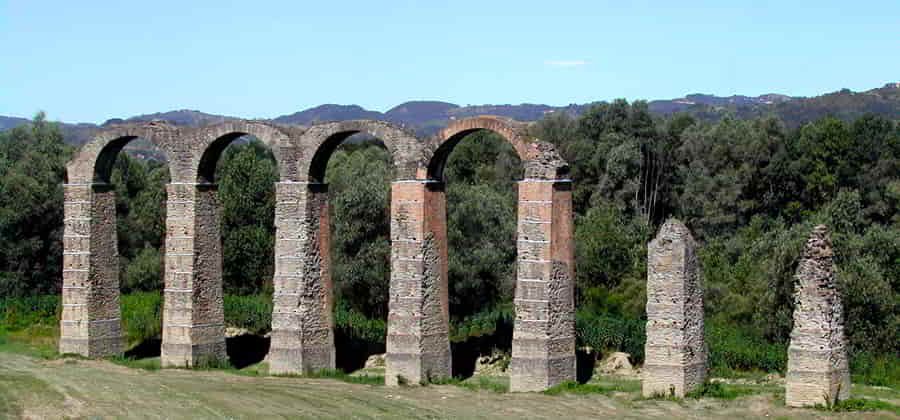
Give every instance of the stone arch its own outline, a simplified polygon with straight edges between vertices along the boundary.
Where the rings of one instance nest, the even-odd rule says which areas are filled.
[[[510,387],[512,391],[540,391],[575,377],[574,272],[574,227],[572,211],[572,187],[568,175],[568,166],[550,144],[529,136],[526,124],[502,117],[480,116],[455,121],[428,141],[425,147],[425,169],[415,181],[397,181],[392,186],[391,220],[392,261],[385,379],[388,385],[397,385],[401,378],[412,383],[450,376],[452,372],[449,336],[446,201],[443,182],[445,165],[453,148],[469,134],[479,130],[494,131],[506,139],[516,150],[524,166],[524,179],[518,183],[517,255],[515,302],[516,313],[510,369]]]
[[[458,143],[468,135],[478,130],[489,130],[498,134],[511,144],[516,151],[524,166],[526,179],[561,179],[567,177],[569,168],[567,163],[561,158],[552,144],[538,140],[528,133],[528,124],[502,117],[486,115],[452,121],[449,125],[430,139],[426,144],[427,173],[428,179],[443,180],[443,171],[450,153]]]
[[[353,120],[313,125],[297,138],[296,182],[280,182],[276,190],[276,226],[277,230],[276,243],[272,340],[268,357],[271,373],[299,373],[335,367],[335,354],[332,309],[332,294],[328,187],[324,181],[328,160],[339,145],[350,136],[359,133],[371,134],[381,140],[392,157],[396,180],[414,179],[422,164],[421,144],[413,134],[402,128],[386,122],[370,120]]]
[[[154,121],[146,123],[118,125],[103,130],[96,134],[92,140],[81,147],[67,165],[67,174],[68,182],[74,184],[108,183],[112,169],[119,152],[131,141],[138,138],[146,139],[163,152],[168,162],[172,160],[171,146],[176,138],[178,130],[167,123]],[[170,169],[170,176],[174,174]]]
[[[295,148],[288,132],[282,128],[269,123],[257,121],[234,120],[218,124],[192,129],[185,133],[185,141],[189,148],[190,162],[180,162],[189,166],[179,168],[180,182],[214,183],[215,167],[222,153],[231,142],[245,135],[252,135],[268,146],[275,157],[281,179],[292,179],[290,169],[284,159],[290,159]]]
[[[119,125],[103,130],[77,152],[67,166],[67,182],[64,186],[63,279],[62,294],[63,309],[60,324],[61,331],[59,345],[60,353],[74,353],[89,357],[101,357],[120,354],[124,348],[121,321],[117,239],[115,190],[109,185],[111,171],[119,152],[128,143],[137,138],[144,138],[158,147],[169,161],[173,159],[171,147],[177,134],[177,129],[165,123],[151,123]]]
[[[163,309],[163,326],[161,362],[163,366],[192,366],[205,360],[226,358],[222,268],[221,213],[215,177],[216,165],[225,148],[235,140],[246,135],[254,136],[268,146],[275,157],[281,180],[291,180],[294,165],[284,162],[293,159],[296,148],[294,132],[268,123],[256,121],[234,120],[209,126],[183,129],[177,147],[176,159],[171,164],[173,168],[173,181],[167,187],[165,302]],[[276,222],[276,235],[282,235]]]
[[[415,179],[423,161],[422,156],[422,142],[411,132],[402,127],[387,122],[375,120],[350,120],[318,124],[311,127],[300,137],[301,155],[298,160],[299,167],[298,173],[301,180],[311,182],[324,182],[324,174],[329,158],[339,145],[350,136],[359,133],[369,134],[381,140],[391,155],[395,172],[395,180]]]

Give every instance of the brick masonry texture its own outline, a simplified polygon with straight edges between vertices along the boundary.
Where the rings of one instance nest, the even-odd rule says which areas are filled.
[[[670,396],[681,397],[702,385],[707,375],[707,350],[704,338],[703,290],[694,241],[687,227],[678,220],[670,219],[664,223],[655,239],[648,246],[647,315],[644,370],[642,381],[642,392],[644,396]]]
[[[795,277],[793,325],[788,353],[788,367],[786,377],[786,405],[796,407],[822,405],[850,398],[850,378],[844,333],[842,300],[836,283],[832,246],[827,227],[820,225],[815,227],[806,243]]]
[[[567,179],[568,167],[551,145],[530,137],[527,124],[489,115],[455,121],[438,135],[421,141],[408,130],[387,122],[364,120],[317,124],[310,127],[290,127],[255,121],[235,121],[199,128],[177,127],[160,122],[112,126],[81,148],[66,168],[62,335],[59,351],[94,357],[122,354],[123,344],[119,299],[114,190],[108,185],[113,164],[122,147],[138,137],[157,145],[168,161],[171,181],[167,186],[162,361],[163,366],[193,366],[211,359],[225,358],[220,206],[217,197],[215,166],[225,148],[236,139],[249,134],[266,144],[276,157],[280,178],[276,186],[276,233],[272,345],[268,359],[273,373],[302,373],[335,366],[329,243],[328,188],[323,182],[328,160],[341,141],[360,132],[379,138],[391,154],[395,177],[392,187],[391,222],[392,257],[387,346],[387,384],[394,385],[403,380],[413,384],[450,375],[447,235],[443,169],[450,152],[466,135],[480,129],[497,132],[513,145],[523,162],[526,177],[519,185],[518,272],[511,386],[514,391],[541,390],[575,377],[574,292],[574,257],[571,184]]]

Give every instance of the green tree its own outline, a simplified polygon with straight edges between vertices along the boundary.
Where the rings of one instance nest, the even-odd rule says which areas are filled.
[[[64,144],[62,135],[56,124],[48,123],[43,113],[38,113],[31,123],[0,133],[0,236],[3,240],[0,246],[0,295],[11,296],[57,293],[61,284],[63,207],[63,197],[62,184],[65,178],[65,164],[71,154],[71,148]]]

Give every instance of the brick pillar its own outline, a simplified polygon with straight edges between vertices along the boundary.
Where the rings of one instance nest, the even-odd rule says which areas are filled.
[[[786,405],[794,407],[825,405],[849,398],[851,386],[844,334],[842,301],[835,279],[832,244],[826,226],[820,225],[815,227],[807,242],[795,276],[793,327],[788,352],[788,365],[785,381]]]
[[[391,214],[391,275],[385,380],[387,385],[398,385],[401,377],[409,384],[419,384],[432,378],[451,377],[451,359],[449,339],[448,272],[446,221],[446,202],[442,183],[431,181],[400,181],[392,183]]]
[[[226,358],[225,333],[222,282],[222,261],[219,206],[216,186],[212,184],[170,183],[167,187],[167,209],[165,251],[165,281],[161,364],[165,366],[188,367]]]
[[[59,348],[60,354],[73,353],[88,357],[102,357],[121,354],[123,350],[123,339],[120,316],[115,194],[111,186],[104,184],[65,184],[64,192],[63,276],[61,334]]]
[[[541,391],[567,380],[575,380],[574,270],[574,248],[571,180],[537,180],[527,179],[519,183],[517,281],[515,293],[516,317],[514,327],[510,373],[510,391]]]
[[[678,220],[670,219],[665,222],[657,236],[648,246],[648,277],[647,284],[645,361],[642,382],[643,396],[670,396],[681,397],[702,385],[707,375],[707,351],[704,336],[704,315],[701,276],[693,239],[688,229]]]
[[[274,297],[271,346],[268,358],[270,372],[278,374],[299,373],[335,368],[335,355],[332,306],[332,288],[330,266],[330,234],[327,184],[296,182],[281,182],[276,185],[276,208],[275,223],[276,227]]]

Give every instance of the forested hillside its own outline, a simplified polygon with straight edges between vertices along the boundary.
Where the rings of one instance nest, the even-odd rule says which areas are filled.
[[[666,217],[680,217],[697,236],[706,292],[707,330],[714,369],[784,370],[786,341],[791,327],[793,278],[801,248],[814,223],[826,223],[832,231],[854,371],[874,384],[898,381],[900,340],[900,123],[884,116],[866,115],[848,121],[827,116],[794,129],[771,116],[738,119],[727,116],[711,122],[683,113],[662,117],[651,114],[648,103],[619,101],[593,106],[579,117],[555,112],[533,125],[534,135],[555,143],[570,165],[575,188],[578,331],[580,343],[599,349],[622,349],[642,360],[647,243]],[[451,317],[456,341],[507,334],[515,278],[516,182],[523,169],[511,147],[493,133],[480,132],[467,137],[452,153],[446,172],[447,186]],[[61,280],[62,181],[72,148],[64,143],[60,129],[39,116],[31,123],[0,134],[0,296],[58,294]],[[342,146],[331,158],[326,174],[331,194],[335,293],[338,309],[355,315],[358,329],[380,329],[388,311],[390,156],[376,140]],[[259,142],[231,145],[220,162],[219,193],[223,208],[224,285],[228,295],[271,295],[275,166],[271,155]],[[118,198],[120,268],[123,292],[161,290],[166,170],[165,164],[121,155],[112,174]],[[501,336],[496,345],[509,346]]]

